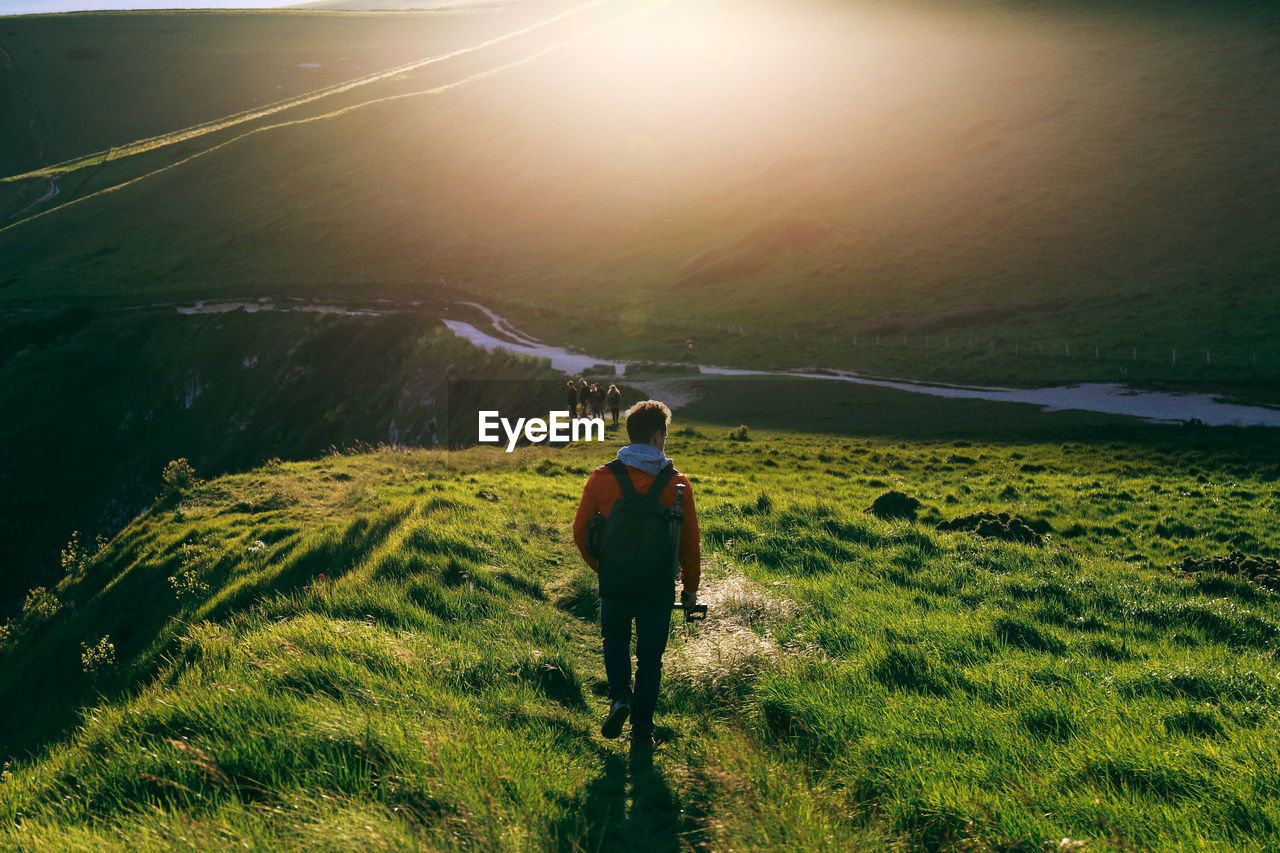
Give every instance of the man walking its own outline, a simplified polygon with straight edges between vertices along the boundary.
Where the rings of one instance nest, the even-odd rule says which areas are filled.
[[[588,565],[600,575],[602,644],[612,706],[600,732],[607,738],[618,738],[629,716],[633,750],[652,747],[654,730],[653,716],[659,691],[662,661],[668,638],[675,584],[671,569],[673,544],[660,532],[667,529],[666,511],[677,505],[677,486],[683,487],[683,528],[678,546],[683,608],[693,608],[700,579],[700,538],[691,485],[664,453],[671,412],[665,404],[648,399],[631,407],[625,414],[630,444],[618,451],[617,459],[596,469],[587,481],[573,524],[574,540]],[[597,512],[604,521],[596,558],[588,553],[588,526]],[[636,635],[636,661],[633,690],[630,644],[633,621]]]
[[[578,419],[578,389],[576,383],[571,379],[566,382],[567,388],[567,401],[570,419]]]
[[[612,415],[612,421],[615,426],[618,423],[621,397],[620,391],[615,384],[611,384],[608,389],[606,398],[609,409]]]

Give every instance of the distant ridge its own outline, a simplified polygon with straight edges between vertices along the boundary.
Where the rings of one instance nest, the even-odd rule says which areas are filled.
[[[344,11],[444,11],[465,8],[478,8],[507,6],[523,0],[420,0],[416,2],[412,0],[315,0],[315,2],[293,4],[287,8]]]

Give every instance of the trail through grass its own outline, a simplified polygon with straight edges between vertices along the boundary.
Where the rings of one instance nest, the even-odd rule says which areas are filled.
[[[1227,576],[1188,577],[1167,568],[1181,553],[1213,554],[1237,544],[1261,555],[1277,555],[1275,482],[1230,453],[1196,449],[842,439],[753,431],[744,442],[698,424],[673,433],[669,449],[694,479],[704,534],[711,622],[674,628],[659,715],[661,745],[650,765],[596,734],[605,699],[593,579],[568,540],[570,513],[600,449],[373,453],[274,466],[189,487],[160,502],[10,624],[0,660],[10,763],[0,793],[7,843],[29,849],[190,848],[255,843],[286,849],[649,849],[1040,849],[1067,836],[1099,849],[1271,848],[1276,840],[1277,605],[1270,590]],[[980,508],[1048,519],[1054,534],[1040,546],[935,531],[935,522]],[[862,510],[890,486],[922,498],[919,520],[882,521]]]

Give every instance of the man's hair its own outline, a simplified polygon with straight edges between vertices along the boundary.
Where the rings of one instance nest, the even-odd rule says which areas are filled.
[[[627,433],[631,443],[647,443],[656,431],[665,431],[670,422],[671,411],[664,403],[654,400],[645,400],[630,407],[625,413]]]

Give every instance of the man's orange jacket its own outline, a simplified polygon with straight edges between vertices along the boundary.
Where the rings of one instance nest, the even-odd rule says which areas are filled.
[[[692,592],[697,590],[700,580],[700,536],[692,487],[684,474],[676,473],[668,482],[658,502],[666,508],[674,507],[676,498],[675,486],[679,484],[685,487],[682,508],[684,512],[680,546],[680,561],[683,590]],[[598,510],[606,519],[615,502],[621,498],[621,488],[613,473],[604,465],[594,471],[587,481],[573,524],[574,540],[586,563],[598,573],[598,561],[588,556],[586,552],[587,523]],[[656,477],[637,468],[625,466],[636,493],[645,494]]]

